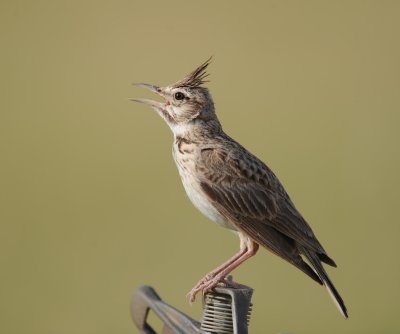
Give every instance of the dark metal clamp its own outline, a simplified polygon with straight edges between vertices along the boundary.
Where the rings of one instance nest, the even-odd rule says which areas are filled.
[[[208,333],[219,334],[248,334],[248,326],[252,306],[251,301],[253,290],[241,284],[239,288],[216,286],[212,292],[205,294],[203,298],[203,313],[200,321],[196,321],[162,300],[153,288],[149,286],[143,286],[137,289],[132,297],[131,304],[131,314],[133,321],[142,334],[204,334]],[[148,322],[148,315],[151,310],[162,321],[163,325],[162,332],[158,333],[154,330]]]

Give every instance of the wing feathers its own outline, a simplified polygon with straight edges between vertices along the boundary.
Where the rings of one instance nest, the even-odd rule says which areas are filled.
[[[335,267],[335,263],[326,253],[314,234],[310,227],[297,210],[278,179],[268,167],[238,144],[229,138],[222,138],[224,145],[201,151],[201,156],[196,163],[199,171],[205,171],[197,175],[201,188],[217,210],[237,227],[241,231],[247,235],[253,240],[289,262],[301,270],[317,282],[326,286],[342,314],[347,318],[347,310],[341,297],[329,278],[320,261]],[[302,259],[302,254],[308,259],[313,269]],[[226,146],[229,141],[231,147]]]
[[[289,204],[285,203],[285,198],[278,197],[267,189],[263,189],[264,186],[253,182],[247,184],[242,180],[236,180],[228,184],[220,183],[216,183],[203,179],[200,184],[202,189],[213,202],[216,207],[223,208],[231,214],[254,219],[261,225],[268,225],[288,236],[294,239],[301,244],[310,248],[319,253],[326,253],[316,238],[308,225],[304,220],[299,213],[294,214],[294,208]]]
[[[289,238],[278,231],[266,225],[262,225],[260,230],[260,225],[253,222],[249,222],[241,225],[241,229],[251,238],[261,245],[292,264],[302,271],[314,280],[320,284],[323,284],[319,277],[306,262],[305,263],[300,255],[297,245],[294,240]]]

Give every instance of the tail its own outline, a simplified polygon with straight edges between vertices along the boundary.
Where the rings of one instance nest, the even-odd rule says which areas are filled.
[[[324,285],[328,291],[331,297],[341,314],[346,318],[348,318],[347,308],[346,307],[343,300],[330,279],[327,273],[323,267],[319,258],[316,254],[302,247],[302,252],[314,268]]]

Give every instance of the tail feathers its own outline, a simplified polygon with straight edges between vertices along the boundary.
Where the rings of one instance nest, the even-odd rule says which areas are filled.
[[[327,255],[322,253],[318,253],[317,255],[320,261],[321,261],[331,266],[336,267],[337,267],[337,266],[333,259],[332,259]]]
[[[348,318],[348,314],[347,309],[345,305],[343,300],[338,292],[332,283],[329,279],[326,282],[324,279],[324,285],[330,295],[336,306],[340,312],[346,319]]]
[[[319,276],[331,297],[341,314],[346,318],[348,318],[347,308],[346,307],[343,300],[330,279],[327,273],[323,267],[320,261],[327,262],[322,259],[316,254],[311,252],[304,248],[301,249],[303,253],[314,268]],[[332,261],[334,264],[333,260]]]

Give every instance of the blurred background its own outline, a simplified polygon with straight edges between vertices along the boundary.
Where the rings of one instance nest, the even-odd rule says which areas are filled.
[[[1,70],[0,83],[0,225],[0,332],[12,334],[35,333],[81,334],[104,333],[136,333],[129,315],[129,297],[140,284],[152,284],[164,299],[198,320],[201,308],[199,300],[191,307],[185,297],[196,281],[239,249],[238,237],[208,221],[191,205],[185,194],[171,156],[172,133],[151,108],[129,102],[128,97],[151,97],[149,93],[130,84],[140,81],[163,85],[177,81],[213,54],[209,86],[225,131],[266,162],[280,178],[292,198],[339,267],[327,269],[349,308],[350,319],[343,320],[325,290],[292,266],[264,250],[234,272],[235,279],[255,289],[251,333],[399,333],[400,281],[398,202],[399,198],[400,88],[400,1],[256,1],[252,2],[182,1],[1,1],[0,5]]]

